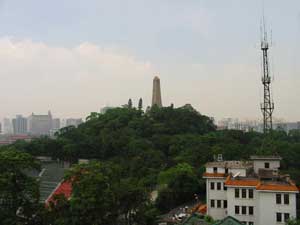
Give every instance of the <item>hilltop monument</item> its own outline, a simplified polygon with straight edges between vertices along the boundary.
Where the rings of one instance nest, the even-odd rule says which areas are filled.
[[[159,77],[155,76],[153,80],[153,84],[152,101],[152,106],[157,105],[158,107],[162,107],[161,90],[160,85],[160,81]]]

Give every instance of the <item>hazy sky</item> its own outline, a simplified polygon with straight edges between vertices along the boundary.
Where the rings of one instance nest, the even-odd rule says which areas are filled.
[[[0,118],[17,114],[28,115],[32,112],[47,113],[49,108],[56,117],[84,117],[92,111],[97,111],[105,105],[116,106],[124,104],[132,97],[135,105],[142,96],[145,105],[150,104],[153,78],[157,72],[161,79],[163,105],[174,103],[177,107],[189,102],[202,113],[218,118],[227,117],[252,118],[262,117],[258,105],[262,99],[261,68],[261,54],[259,46],[260,34],[260,23],[262,12],[262,0],[105,0],[0,0],[0,76],[1,80],[0,97]],[[288,120],[300,120],[300,67],[299,60],[300,44],[300,0],[265,0],[265,12],[268,23],[268,27],[272,28],[273,44],[271,53],[272,69],[275,78],[273,88],[275,107],[274,116]]]

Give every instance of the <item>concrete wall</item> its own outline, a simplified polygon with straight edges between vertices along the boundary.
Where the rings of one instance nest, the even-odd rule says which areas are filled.
[[[272,225],[285,224],[284,222],[280,223],[276,223],[276,214],[277,212],[282,213],[288,213],[290,214],[290,218],[295,218],[296,216],[296,194],[294,193],[290,193],[289,196],[289,204],[284,206],[283,201],[283,195],[282,198],[282,204],[276,204],[276,193],[268,192],[257,192],[258,196],[257,202],[259,215],[257,219],[257,225],[266,225],[264,224]],[[282,218],[284,220],[283,215]]]
[[[265,163],[269,163],[270,165],[269,169],[277,169],[275,170],[279,169],[280,165],[280,161],[274,160],[255,160],[253,161],[254,165],[254,169],[255,173],[258,173],[258,170],[261,168],[265,168]]]
[[[223,219],[226,215],[225,213],[226,209],[224,209],[224,200],[227,200],[226,191],[224,191],[224,185],[225,179],[219,179],[209,178],[206,183],[207,193],[207,214],[211,216],[215,219],[218,220]],[[210,188],[211,186],[211,182],[214,182],[215,184],[215,190],[211,190]],[[221,200],[221,208],[217,208],[217,200]],[[213,209],[211,206],[211,201],[212,199],[215,200],[215,206]],[[221,190],[217,190],[217,183],[220,182],[221,184]]]
[[[252,222],[254,222],[254,224],[258,225],[255,220],[258,212],[256,205],[256,202],[257,196],[254,189],[255,188],[245,187],[242,189],[247,189],[247,198],[241,198],[241,189],[243,188],[237,188],[240,189],[240,196],[239,198],[235,198],[235,188],[229,187],[228,187],[227,191],[228,207],[228,211],[227,209],[228,215],[229,215],[241,221]],[[252,189],[254,190],[254,194],[252,199],[248,198],[248,189]],[[247,208],[247,213],[246,215],[242,215],[241,210],[241,206],[246,206]],[[254,213],[253,215],[249,215],[248,208],[249,206],[253,206],[254,208]],[[240,206],[240,211],[239,215],[236,215],[235,212],[235,206]]]

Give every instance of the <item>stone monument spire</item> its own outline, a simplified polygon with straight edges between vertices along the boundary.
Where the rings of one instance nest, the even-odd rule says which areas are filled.
[[[160,80],[156,75],[153,80],[153,85],[152,102],[152,106],[157,105],[158,107],[162,107],[161,91],[160,84]]]

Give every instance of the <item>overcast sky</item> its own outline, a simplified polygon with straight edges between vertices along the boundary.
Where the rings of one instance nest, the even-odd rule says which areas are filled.
[[[117,106],[125,104],[131,97],[136,105],[141,96],[144,100],[144,105],[150,105],[153,76],[158,73],[161,80],[163,104],[179,106],[190,103],[202,113],[219,119],[224,117],[257,118],[262,116],[258,105],[262,99],[260,36],[260,23],[262,15],[262,0],[102,0],[0,0],[0,76],[1,80],[0,97],[0,118],[17,114],[28,115],[32,112],[46,114],[49,108],[56,117],[85,117],[92,111],[99,111],[102,106]],[[300,120],[300,67],[299,60],[300,44],[300,0],[265,0],[265,11],[268,27],[272,29],[273,45],[270,58],[274,77],[273,91],[275,104],[274,116],[289,121]]]

